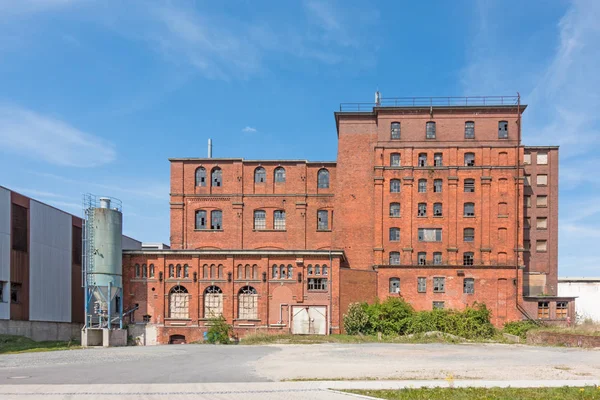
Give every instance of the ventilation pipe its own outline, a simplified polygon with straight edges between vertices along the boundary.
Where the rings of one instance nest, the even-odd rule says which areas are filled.
[[[208,158],[212,158],[212,139],[209,138],[208,141]]]

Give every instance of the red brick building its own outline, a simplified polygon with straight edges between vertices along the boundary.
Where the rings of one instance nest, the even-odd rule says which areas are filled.
[[[171,158],[171,250],[124,252],[125,300],[140,305],[135,317],[156,326],[158,342],[200,339],[210,316],[223,314],[238,334],[254,331],[305,333],[340,332],[343,314],[351,302],[402,296],[417,309],[440,307],[460,309],[475,302],[483,302],[491,309],[495,325],[529,316],[553,319],[565,319],[573,310],[572,299],[556,299],[558,193],[557,148],[524,148],[521,144],[520,121],[526,107],[513,98],[439,99],[387,99],[375,105],[343,105],[335,115],[338,138],[337,162],[310,162],[299,160],[259,160],[196,158]],[[533,211],[529,204],[534,193],[537,200],[546,195],[546,208]],[[537,233],[524,224],[532,218],[546,229]],[[536,252],[524,245],[536,240]],[[524,161],[537,156],[535,165]],[[535,175],[536,185],[528,178]]]

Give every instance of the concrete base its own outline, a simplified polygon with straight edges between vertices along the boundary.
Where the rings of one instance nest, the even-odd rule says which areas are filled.
[[[66,341],[78,339],[82,324],[77,323],[55,322],[33,321],[0,320],[0,334],[13,335],[27,337],[35,341]]]
[[[107,329],[85,328],[81,330],[81,343],[82,347],[101,346],[106,347],[127,346],[127,330],[121,329],[115,329],[111,330]]]

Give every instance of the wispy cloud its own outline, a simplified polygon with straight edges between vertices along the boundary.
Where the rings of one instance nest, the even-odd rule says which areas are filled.
[[[249,126],[247,126],[241,130],[243,131],[241,132],[249,133],[253,133],[257,132],[257,129]]]
[[[113,145],[98,137],[79,130],[60,120],[39,114],[33,111],[14,106],[0,105],[0,151],[20,154],[31,158],[43,160],[56,165],[79,167],[91,167],[112,162],[117,156]]]
[[[78,0],[0,0],[0,20],[4,17],[12,17],[19,15],[35,13],[47,11],[60,8],[72,4]]]

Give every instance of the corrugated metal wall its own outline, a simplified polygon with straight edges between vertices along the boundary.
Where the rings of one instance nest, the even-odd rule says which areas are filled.
[[[10,214],[11,202],[10,191],[0,187],[0,282],[3,286],[3,297],[0,301],[0,319],[9,319],[10,309],[10,287],[9,285],[10,277]]]
[[[35,201],[31,201],[30,214],[30,312],[29,319],[40,321],[71,322],[71,280],[72,258],[72,219],[70,215]]]

